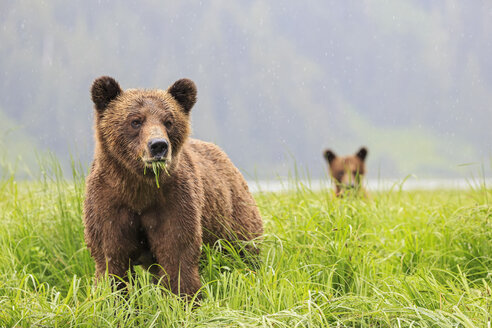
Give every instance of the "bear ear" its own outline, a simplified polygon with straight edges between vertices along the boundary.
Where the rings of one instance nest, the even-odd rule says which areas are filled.
[[[326,160],[327,160],[329,164],[331,164],[333,160],[337,157],[335,153],[332,151],[328,149],[324,151],[324,156]]]
[[[96,110],[100,113],[104,111],[110,102],[123,92],[122,91],[117,81],[109,76],[103,76],[96,79],[93,83],[91,89],[91,93],[92,101],[94,102]]]
[[[197,89],[195,84],[192,80],[188,79],[181,79],[177,81],[167,89],[168,92],[182,107],[183,110],[187,115],[196,102],[197,98]]]
[[[368,152],[367,148],[363,147],[362,146],[356,154],[357,157],[362,161],[364,161],[368,153]]]

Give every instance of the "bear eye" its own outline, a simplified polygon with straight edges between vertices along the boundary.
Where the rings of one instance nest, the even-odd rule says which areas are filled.
[[[142,124],[142,120],[138,119],[136,119],[131,122],[131,126],[136,129],[140,128]]]
[[[167,129],[170,129],[172,126],[172,122],[170,121],[166,121],[164,124]]]

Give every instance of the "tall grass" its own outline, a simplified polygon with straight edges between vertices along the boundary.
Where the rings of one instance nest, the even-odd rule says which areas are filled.
[[[199,306],[184,302],[160,287],[153,284],[145,271],[139,269],[126,294],[115,290],[107,280],[94,285],[94,264],[83,242],[82,205],[84,187],[82,170],[74,166],[72,180],[65,180],[58,164],[53,160],[42,164],[42,175],[35,181],[23,182],[7,176],[0,183],[0,327],[108,327],[252,327],[490,327],[492,307],[492,212],[490,203],[492,192],[484,187],[462,191],[396,191],[373,194],[370,200],[334,198],[331,190],[313,192],[306,186],[299,186],[292,191],[281,193],[260,193],[255,195],[265,221],[265,239],[263,243],[260,267],[253,268],[244,263],[238,254],[220,251],[227,243],[203,247],[201,264],[202,296]]]

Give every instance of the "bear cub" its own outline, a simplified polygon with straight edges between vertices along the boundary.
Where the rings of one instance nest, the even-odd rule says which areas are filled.
[[[356,154],[339,158],[333,151],[328,149],[324,151],[324,157],[328,163],[330,174],[334,183],[336,195],[340,196],[348,194],[361,194],[367,196],[362,186],[362,181],[366,170],[365,165],[365,160],[368,153],[367,148],[361,147]]]
[[[178,80],[166,90],[121,89],[117,81],[110,77],[104,76],[94,80],[91,90],[95,111],[95,154],[91,169],[86,181],[86,194],[84,205],[85,240],[95,262],[97,278],[106,272],[123,278],[134,265],[142,265],[150,270],[172,292],[179,295],[194,295],[201,287],[198,269],[202,243],[212,244],[219,239],[226,239],[230,241],[250,241],[260,236],[263,231],[262,220],[255,202],[242,175],[221,149],[214,144],[190,138],[190,112],[196,101],[197,90],[194,82],[188,79]],[[151,169],[157,164],[166,168],[159,174]],[[248,243],[249,251],[259,253],[253,243]]]

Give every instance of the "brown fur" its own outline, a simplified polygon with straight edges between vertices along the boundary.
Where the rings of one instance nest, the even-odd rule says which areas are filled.
[[[123,91],[113,78],[103,77],[95,80],[91,94],[95,105],[95,157],[86,183],[87,187],[84,205],[85,240],[96,263],[96,276],[100,276],[107,272],[122,277],[133,265],[142,264],[148,267],[155,262],[158,266],[151,266],[151,271],[161,277],[164,284],[176,294],[193,295],[201,286],[198,270],[201,243],[213,243],[220,238],[231,240],[251,240],[261,235],[263,230],[261,217],[254,200],[242,175],[220,148],[213,144],[189,138],[190,130],[189,113],[196,100],[196,86],[191,80],[183,79],[176,82],[166,91],[134,89]],[[169,141],[169,150],[165,158],[169,175],[162,171],[159,178],[160,188],[157,188],[152,169],[146,168],[153,160],[147,143],[154,138],[162,138]]]
[[[324,156],[329,165],[330,174],[334,183],[336,195],[341,196],[351,190],[353,190],[364,195],[366,194],[362,184],[363,177],[366,172],[365,161],[368,152],[366,148],[362,147],[356,154],[339,158],[332,150],[324,150]]]

